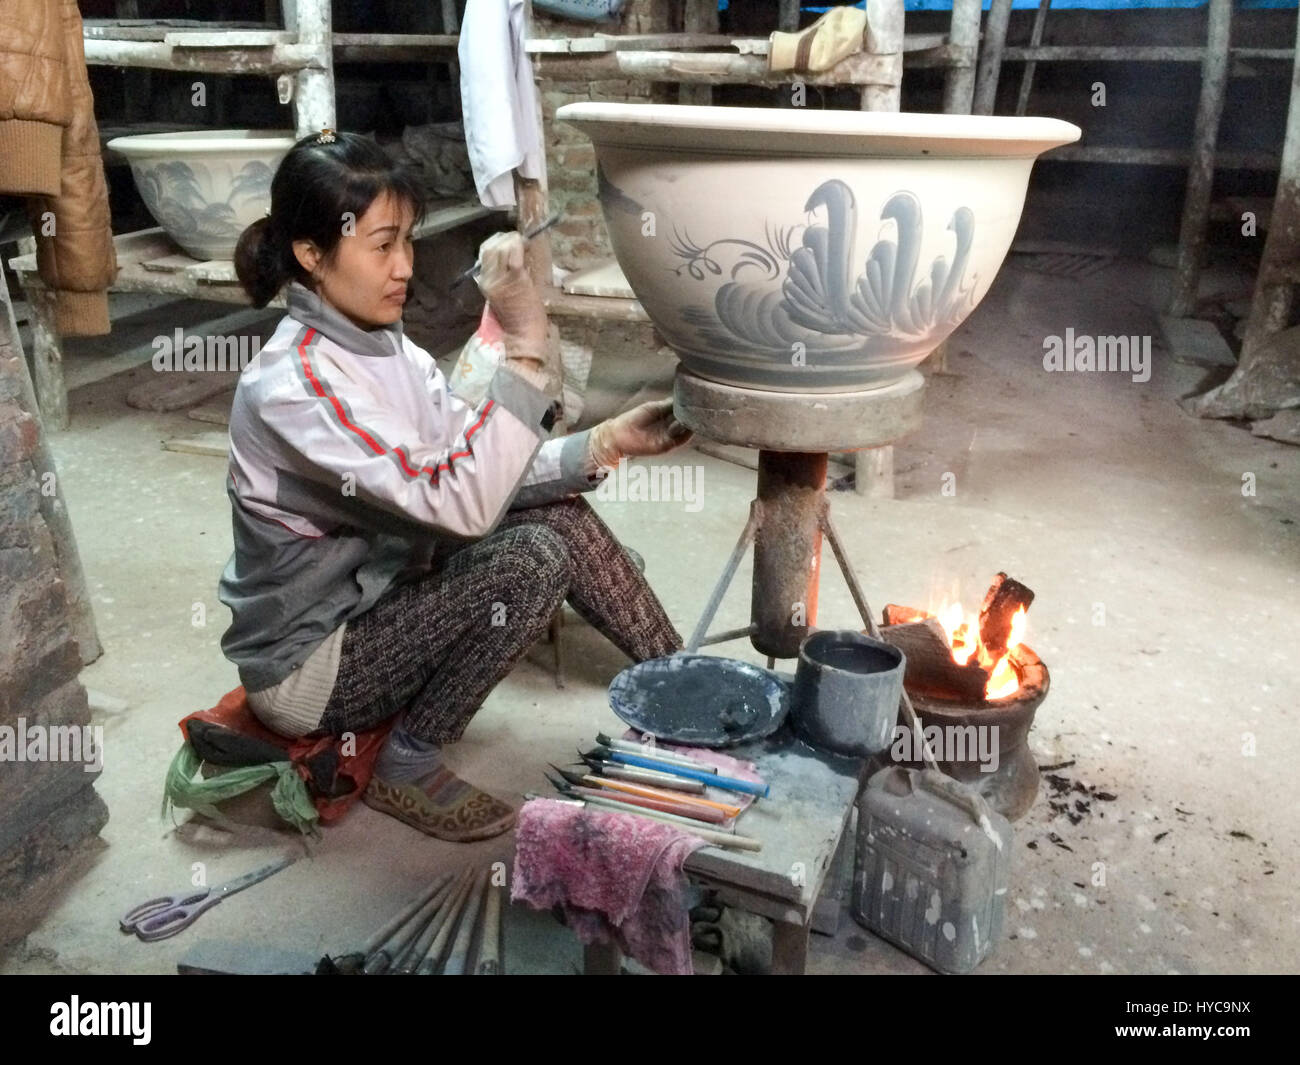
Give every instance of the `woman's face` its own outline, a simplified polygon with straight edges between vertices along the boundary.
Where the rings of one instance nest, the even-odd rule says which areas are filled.
[[[294,254],[314,279],[317,292],[359,327],[369,329],[401,320],[413,263],[413,243],[411,237],[413,213],[409,205],[386,193],[376,198],[363,215],[352,224],[343,219],[344,234],[328,261],[324,260],[316,246],[309,241],[294,242]]]

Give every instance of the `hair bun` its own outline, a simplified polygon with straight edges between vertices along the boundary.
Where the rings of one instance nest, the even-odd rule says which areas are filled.
[[[234,256],[234,264],[237,277],[256,308],[263,308],[276,296],[286,279],[283,266],[283,251],[269,217],[262,217],[247,226],[239,237]]]

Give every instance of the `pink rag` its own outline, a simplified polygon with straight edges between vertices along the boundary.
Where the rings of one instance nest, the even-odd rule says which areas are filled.
[[[548,799],[533,799],[523,805],[517,818],[515,863],[511,897],[543,910],[560,904],[568,923],[583,944],[615,940],[623,952],[660,974],[692,974],[690,931],[683,864],[690,853],[707,844],[703,840],[666,823]]]

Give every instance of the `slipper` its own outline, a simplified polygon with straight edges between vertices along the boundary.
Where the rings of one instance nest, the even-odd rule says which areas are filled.
[[[516,812],[513,807],[461,780],[445,767],[440,767],[429,779],[410,783],[392,783],[373,776],[362,799],[366,804],[438,839],[455,842],[468,842],[490,838],[508,831],[515,824]]]
[[[769,39],[768,69],[772,72],[791,70],[802,72],[824,72],[851,54],[864,50],[867,19],[865,10],[852,7],[834,7],[825,13],[806,29],[797,33],[773,32]]]

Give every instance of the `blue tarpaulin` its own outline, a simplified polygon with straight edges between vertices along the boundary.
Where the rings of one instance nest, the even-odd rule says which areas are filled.
[[[1207,0],[1052,0],[1051,10],[1083,9],[1104,10],[1125,10],[1167,8],[1199,8],[1207,6]],[[1235,7],[1240,10],[1263,9],[1296,9],[1298,0],[1236,0]],[[946,11],[952,8],[951,0],[905,0],[905,11]],[[1013,0],[1012,9],[1037,9],[1039,0]],[[828,10],[830,5],[817,7],[804,6],[803,10],[810,13],[820,13]],[[729,0],[719,0],[719,10],[725,10]],[[991,0],[983,0],[983,10],[988,10]]]

